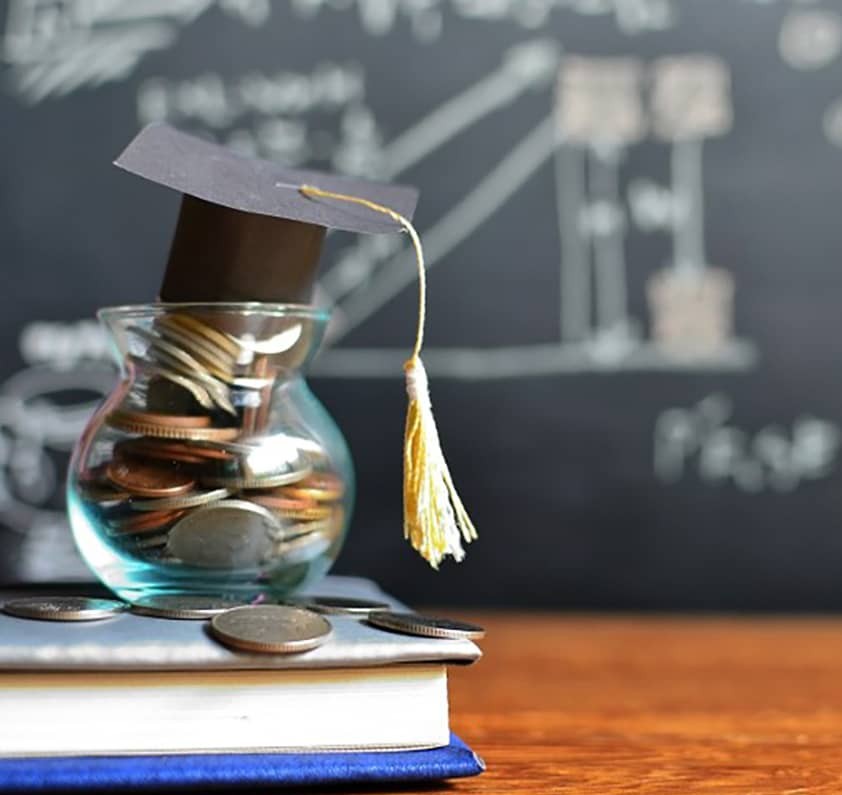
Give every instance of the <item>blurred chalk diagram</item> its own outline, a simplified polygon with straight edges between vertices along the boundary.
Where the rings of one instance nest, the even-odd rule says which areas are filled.
[[[733,323],[734,279],[729,268],[706,260],[704,230],[703,142],[727,134],[733,125],[728,65],[713,56],[692,54],[644,62],[637,57],[597,57],[563,54],[559,42],[537,38],[508,49],[497,68],[447,101],[392,140],[386,142],[375,112],[366,102],[366,72],[360,63],[323,61],[307,73],[284,70],[227,77],[208,72],[191,79],[148,78],[137,88],[138,121],[166,120],[209,131],[238,149],[295,165],[324,160],[341,172],[396,178],[454,139],[532,92],[552,92],[547,114],[485,177],[423,233],[431,268],[478,229],[542,168],[555,174],[559,252],[558,340],[528,347],[428,350],[428,369],[438,376],[476,379],[576,373],[658,370],[749,370],[757,360],[755,345],[736,336]],[[72,546],[58,495],[60,466],[94,406],[109,389],[114,373],[106,364],[106,338],[91,320],[72,324],[34,322],[24,327],[19,344],[26,368],[0,385],[0,520],[23,535],[19,567],[23,577],[44,578],[84,571]],[[29,105],[131,77],[146,55],[174,46],[182,30],[212,9],[249,27],[263,26],[274,10],[269,0],[9,0],[0,50],[13,91]],[[787,491],[834,472],[842,438],[838,424],[805,415],[795,416],[790,427],[771,425],[750,432],[736,426],[729,398],[714,393],[688,408],[670,407],[659,411],[653,429],[653,475],[667,485],[692,476],[709,485],[729,483],[742,492]],[[380,38],[405,24],[420,44],[440,40],[449,16],[478,23],[512,23],[525,30],[540,30],[559,11],[611,19],[620,33],[631,36],[676,26],[679,5],[669,0],[292,0],[289,7],[302,24],[328,13],[354,13],[363,34]],[[319,285],[320,299],[335,306],[334,346],[412,283],[412,270],[397,236],[362,238],[343,252]],[[842,45],[842,15],[804,2],[786,11],[777,47],[784,62],[802,72],[818,71],[838,59]],[[625,241],[630,229],[672,237],[672,260],[645,282],[650,335],[630,313]],[[321,374],[339,377],[392,377],[402,363],[402,350],[331,348],[320,360]],[[671,169],[669,186],[638,175],[621,185],[620,168],[634,146],[652,138],[662,144]],[[827,140],[842,147],[842,102],[828,107],[822,123]],[[312,128],[309,115],[335,118],[336,130]],[[763,6],[772,0],[741,0]]]
[[[0,56],[11,68],[11,78],[17,93],[31,103],[129,77],[147,54],[173,46],[181,30],[213,8],[254,28],[265,24],[273,11],[271,0],[9,0]],[[676,16],[672,0],[480,0],[290,0],[289,7],[300,20],[316,19],[322,12],[355,12],[362,32],[372,36],[387,36],[399,22],[407,22],[416,40],[429,43],[442,37],[446,12],[474,22],[513,22],[525,28],[537,29],[548,22],[552,13],[562,9],[586,16],[612,16],[620,32],[634,34],[673,27]]]
[[[436,375],[475,379],[601,371],[656,370],[747,370],[758,360],[755,345],[734,335],[734,278],[727,268],[710,266],[705,255],[702,149],[704,140],[728,133],[732,124],[729,68],[720,59],[705,55],[671,56],[646,65],[638,59],[562,56],[554,42],[538,40],[508,50],[501,67],[445,103],[380,150],[380,175],[390,180],[486,117],[512,103],[522,92],[555,86],[553,109],[454,206],[423,233],[428,270],[436,266],[518,192],[539,169],[554,164],[560,242],[559,341],[544,344],[487,349],[465,348],[427,349],[428,368]],[[320,297],[334,307],[333,345],[315,364],[320,375],[388,377],[400,366],[402,350],[334,346],[393,298],[414,279],[407,252],[375,251],[376,244],[360,241],[320,281]],[[630,220],[641,232],[669,232],[674,246],[671,264],[648,279],[646,291],[651,318],[651,339],[645,339],[639,322],[629,316],[625,242]],[[642,177],[628,184],[627,211],[618,174],[628,148],[652,135],[670,148],[671,186],[662,186]]]
[[[842,431],[837,423],[804,414],[795,415],[789,428],[779,423],[766,425],[751,431],[739,427],[734,420],[735,408],[731,399],[719,392],[704,397],[691,407],[669,407],[660,412],[655,421],[653,435],[653,468],[655,477],[664,484],[676,484],[693,477],[710,486],[729,484],[741,492],[755,494],[769,491],[790,493],[804,483],[829,477],[835,469],[842,440]]]

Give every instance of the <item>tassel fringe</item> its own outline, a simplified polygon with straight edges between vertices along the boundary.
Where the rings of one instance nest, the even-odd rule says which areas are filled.
[[[409,401],[406,423],[404,449],[404,535],[416,551],[436,569],[448,554],[460,563],[466,556],[461,541],[469,542],[477,538],[477,533],[456,490],[442,450],[432,408],[426,371],[420,357],[414,357],[405,364],[406,384]]]

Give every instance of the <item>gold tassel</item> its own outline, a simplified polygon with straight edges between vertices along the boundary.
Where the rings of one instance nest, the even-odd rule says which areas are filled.
[[[477,532],[456,490],[442,450],[430,399],[427,375],[420,355],[423,344],[426,310],[426,270],[420,238],[409,220],[392,209],[360,197],[327,191],[310,185],[301,185],[298,190],[309,198],[322,198],[353,203],[390,217],[410,235],[415,252],[418,271],[419,296],[417,329],[414,348],[404,367],[409,402],[405,428],[403,501],[404,505],[404,535],[416,551],[436,570],[444,558],[450,554],[457,562],[464,558],[462,540],[469,542],[477,539]]]

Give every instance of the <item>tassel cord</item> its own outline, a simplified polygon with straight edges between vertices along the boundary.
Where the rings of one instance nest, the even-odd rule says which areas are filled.
[[[424,340],[424,332],[426,321],[426,297],[427,293],[426,276],[426,266],[420,238],[412,223],[401,214],[387,207],[361,197],[348,195],[325,190],[309,185],[302,185],[299,189],[303,195],[313,198],[324,198],[353,203],[389,217],[397,223],[411,238],[418,268],[418,304],[416,334],[415,343],[410,358],[405,367],[419,358]]]
[[[409,403],[406,420],[404,446],[404,535],[435,570],[445,556],[449,555],[459,562],[465,557],[461,541],[469,542],[477,538],[477,532],[457,492],[443,453],[432,410],[427,374],[420,356],[423,345],[426,319],[426,267],[420,237],[410,221],[392,209],[361,197],[332,192],[309,185],[301,185],[298,190],[309,198],[322,198],[353,203],[389,217],[410,235],[418,269],[418,311],[415,343],[410,357],[404,365]]]

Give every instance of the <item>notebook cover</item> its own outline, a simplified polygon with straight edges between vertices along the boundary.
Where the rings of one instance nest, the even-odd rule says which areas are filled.
[[[401,663],[470,663],[481,657],[480,649],[469,640],[450,640],[403,635],[371,627],[356,617],[329,615],[334,631],[331,641],[316,649],[299,654],[285,655],[254,654],[232,651],[209,637],[204,621],[177,621],[127,613],[99,622],[60,622],[27,620],[0,613],[0,670],[54,671],[97,670],[121,671],[276,669],[317,669],[380,666]],[[361,598],[388,602],[395,610],[408,609],[368,579],[335,576],[323,579],[308,592],[315,594]],[[0,591],[0,603],[17,595],[13,589]],[[41,585],[41,591],[48,594],[49,586]]]
[[[225,754],[152,756],[0,759],[0,793],[20,793],[62,791],[134,790],[153,791],[203,787],[238,789],[261,787],[294,787],[324,785],[432,781],[477,775],[485,769],[483,761],[455,735],[451,735],[450,744],[442,748],[417,751],[367,752],[337,752],[306,754]]]

